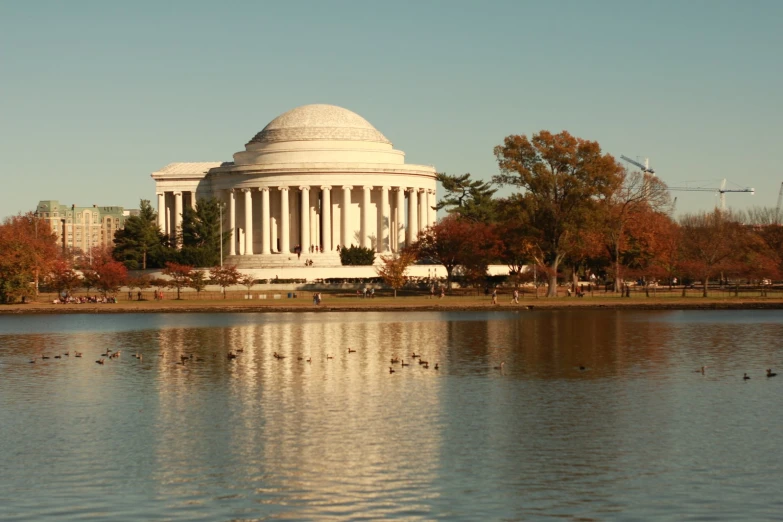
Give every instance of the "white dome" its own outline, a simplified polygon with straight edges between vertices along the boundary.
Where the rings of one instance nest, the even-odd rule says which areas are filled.
[[[387,144],[392,143],[366,120],[354,112],[337,106],[324,104],[314,104],[297,107],[277,117],[273,120],[247,144],[299,141],[346,141],[375,142]]]

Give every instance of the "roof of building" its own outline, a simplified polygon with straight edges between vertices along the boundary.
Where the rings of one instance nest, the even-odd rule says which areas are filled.
[[[213,168],[229,165],[231,163],[221,162],[188,162],[184,163],[172,163],[153,173],[153,175],[199,175],[204,174]]]
[[[261,131],[254,136],[250,143],[265,143],[287,141],[309,141],[318,140],[341,141],[365,141],[391,144],[389,140],[366,120],[354,112],[337,106],[324,104],[314,104],[297,107],[275,118]]]

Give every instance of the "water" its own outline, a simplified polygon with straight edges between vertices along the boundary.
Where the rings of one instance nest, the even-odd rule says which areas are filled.
[[[783,376],[766,379],[765,368],[783,369],[783,313],[775,311],[711,311],[651,312],[582,310],[509,313],[382,313],[0,316],[0,520],[331,520],[401,519],[410,520],[652,520],[782,520],[783,422],[779,413]],[[389,359],[396,353],[412,364],[389,374]],[[119,359],[96,364],[105,348],[123,351]],[[34,355],[69,352],[72,356],[29,363]],[[406,356],[421,351],[432,366],[425,369]],[[245,349],[234,361],[225,358],[229,349]],[[274,350],[288,356],[280,361],[271,356]],[[312,357],[312,363],[296,360],[299,354]],[[183,354],[194,358],[177,365]],[[692,371],[706,364],[705,374]]]

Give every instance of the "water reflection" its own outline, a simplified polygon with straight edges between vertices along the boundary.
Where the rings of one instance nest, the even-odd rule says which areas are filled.
[[[0,441],[0,462],[7,463],[0,486],[0,519],[54,518],[62,520],[104,516],[119,519],[178,518],[192,520],[280,518],[462,519],[533,518],[644,518],[710,514],[709,501],[731,503],[732,491],[741,490],[744,513],[764,518],[783,462],[777,451],[781,422],[774,415],[781,383],[763,378],[763,369],[780,363],[783,316],[773,312],[715,312],[539,311],[495,314],[303,314],[107,317],[98,324],[79,317],[0,319]],[[86,357],[28,363],[31,356],[81,350]],[[124,352],[121,358],[99,366],[93,362],[106,347]],[[390,358],[396,354],[412,365],[389,374]],[[415,350],[432,363],[426,370],[409,356]],[[732,477],[732,488],[713,478],[715,473]],[[755,370],[753,381],[741,382],[742,372]],[[31,487],[37,492],[35,503],[26,496]],[[680,494],[689,488],[697,493],[687,499]],[[227,359],[228,352],[241,350],[236,360]],[[492,368],[505,360],[503,373]],[[692,371],[707,364],[705,375]]]

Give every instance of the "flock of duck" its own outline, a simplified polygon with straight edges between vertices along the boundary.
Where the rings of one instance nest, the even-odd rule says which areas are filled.
[[[766,369],[766,377],[769,378],[774,377],[778,375],[777,373],[773,372],[771,368]],[[704,365],[698,369],[694,370],[694,373],[700,373],[704,375],[708,366]],[[745,372],[742,379],[746,381],[752,378]]]
[[[108,348],[95,362],[102,365],[105,364],[106,359],[115,359],[119,358],[121,354],[121,350],[114,351]],[[418,365],[424,369],[429,369],[429,362],[423,359],[421,354],[416,354],[414,351],[410,356]],[[203,361],[204,359],[191,355],[181,355],[178,364],[183,365],[190,361]],[[389,361],[393,365],[398,364],[402,367],[408,367],[412,365],[394,354]],[[234,350],[229,351],[227,355],[227,360],[233,360],[237,358],[239,354],[244,352],[244,348],[239,348]],[[62,359],[62,357],[70,357],[71,352],[67,351],[62,354],[54,355],[53,359]],[[298,361],[312,362],[312,358],[313,357],[296,356]],[[272,356],[276,359],[281,360],[288,357],[275,351]],[[766,371],[766,377],[769,378],[779,375],[768,368]],[[502,373],[505,367],[505,363],[503,360],[499,365],[492,368],[498,370]],[[705,374],[707,367],[706,364],[693,372],[698,373]],[[142,362],[143,354],[137,353],[132,356]],[[74,357],[79,358],[83,356],[82,352],[74,351]],[[326,360],[334,359],[334,355],[330,353],[326,353]],[[357,353],[355,349],[347,348],[347,354]],[[389,373],[392,374],[396,372],[394,366],[389,366]],[[41,355],[39,359],[46,360],[52,358],[47,355]],[[742,380],[749,380],[752,378],[745,372]],[[29,362],[32,364],[36,363],[37,358],[33,357]],[[435,370],[439,370],[439,363],[435,362],[434,367]],[[579,366],[580,371],[586,370],[586,366]]]

